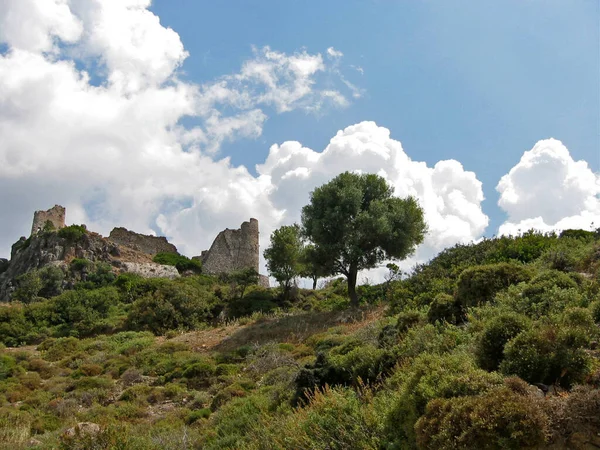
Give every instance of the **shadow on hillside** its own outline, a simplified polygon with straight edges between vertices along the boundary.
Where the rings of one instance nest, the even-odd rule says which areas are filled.
[[[344,326],[349,331],[359,328],[383,316],[383,309],[355,309],[342,311],[324,312],[310,312],[290,315],[283,317],[261,319],[256,322],[238,330],[211,349],[222,352],[232,351],[241,346],[249,344],[263,344],[269,342],[278,342],[299,343],[315,333],[323,332],[334,326]]]

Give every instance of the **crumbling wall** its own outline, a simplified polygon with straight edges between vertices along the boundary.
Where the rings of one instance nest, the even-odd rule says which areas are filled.
[[[169,243],[165,237],[161,237],[139,234],[121,227],[117,227],[112,230],[108,238],[111,241],[117,244],[129,247],[141,252],[152,255],[163,252],[170,253],[178,253],[176,248],[173,244]]]
[[[33,221],[31,232],[31,235],[43,230],[46,228],[46,224],[49,223],[53,229],[57,230],[65,227],[65,221],[66,211],[64,207],[56,204],[55,206],[46,211],[35,211]]]
[[[219,233],[211,246],[210,250],[202,252],[202,273],[211,274],[230,273],[240,269],[253,268],[258,272],[259,266],[259,235],[258,220],[251,218],[249,222],[242,223],[241,228],[235,230],[227,229]]]

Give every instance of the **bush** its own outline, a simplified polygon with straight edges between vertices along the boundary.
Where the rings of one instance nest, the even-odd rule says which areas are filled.
[[[277,300],[277,291],[274,289],[268,289],[256,286],[258,287],[249,288],[247,293],[242,297],[232,299],[227,305],[226,313],[229,318],[237,318],[245,316],[249,316],[256,312],[268,313],[274,310],[278,307]]]
[[[80,342],[78,339],[72,337],[60,338],[56,339],[52,338],[46,340],[37,347],[42,353],[45,360],[52,361],[57,361],[78,351],[81,347]]]
[[[393,385],[398,385],[398,392],[388,413],[386,420],[386,433],[391,441],[398,444],[407,442],[414,443],[416,438],[414,428],[415,424],[421,415],[425,414],[425,408],[428,402],[436,398],[448,398],[469,395],[476,395],[485,392],[501,383],[502,379],[498,374],[491,374],[476,367],[472,359],[465,354],[459,353],[448,355],[437,355],[423,354],[404,366],[399,368],[389,382]]]
[[[31,323],[26,319],[23,306],[0,306],[0,343],[9,346],[17,346],[30,341],[36,337],[33,331]]]
[[[444,322],[452,324],[456,324],[464,320],[464,314],[461,305],[450,295],[441,293],[436,296],[430,306],[427,316],[429,323]]]
[[[19,372],[17,364],[14,358],[10,356],[6,355],[0,355],[0,381],[6,379],[15,375]]]
[[[197,274],[201,273],[202,265],[200,261],[196,259],[191,259],[184,256],[176,253],[164,252],[160,252],[153,257],[153,262],[160,264],[173,266],[177,269],[180,274],[185,272],[190,271]]]
[[[269,442],[270,447],[265,446],[261,448],[287,448],[329,450],[359,449],[372,450],[383,448],[381,438],[381,421],[372,405],[365,403],[360,399],[368,399],[370,394],[367,390],[363,390],[359,393],[347,388],[331,388],[327,387],[312,394],[306,407],[295,410],[293,414],[274,421],[267,426],[267,430],[262,430],[255,426],[250,440],[256,442]]]
[[[60,229],[58,232],[59,237],[64,239],[71,243],[75,243],[81,240],[87,233],[87,228],[83,225],[72,225]]]
[[[32,302],[36,300],[43,285],[41,278],[38,270],[34,270],[21,275],[16,278],[17,288],[13,294],[11,299],[27,303]]]
[[[531,448],[543,445],[547,423],[545,413],[531,394],[516,392],[508,386],[503,386],[478,396],[443,399],[435,399],[428,403],[424,416],[419,419],[415,427],[418,447],[425,449],[509,449]],[[521,391],[526,391],[526,384],[521,382]]]
[[[563,272],[555,270],[548,270],[538,275],[532,279],[527,284],[522,291],[522,295],[530,299],[532,303],[540,303],[544,298],[544,294],[550,291],[554,288],[565,289],[574,289],[578,288],[578,283],[574,277]]]
[[[463,307],[468,307],[477,306],[492,301],[496,293],[507,288],[508,286],[529,280],[531,276],[528,270],[522,265],[511,263],[499,263],[487,265],[471,267],[463,271],[458,278],[456,296],[457,299]]]
[[[156,334],[161,334],[173,329],[193,329],[213,318],[215,314],[214,308],[220,303],[211,291],[210,293],[206,288],[185,280],[178,280],[160,283],[155,291],[146,294],[134,302],[128,315],[127,320],[128,327],[133,330],[149,330]]]
[[[343,353],[330,352],[330,356],[320,352],[314,364],[306,366],[300,370],[295,380],[296,388],[295,401],[305,399],[308,394],[318,388],[329,386],[368,383],[372,382],[387,375],[397,361],[391,351],[374,347],[370,345],[356,346]]]
[[[485,323],[480,338],[478,339],[476,351],[477,360],[480,367],[486,370],[491,371],[497,370],[504,357],[504,348],[507,343],[521,332],[530,326],[527,318],[516,313],[508,312],[504,312]]]
[[[565,387],[569,387],[574,383],[582,381],[590,370],[590,358],[582,347],[589,343],[590,336],[583,330],[575,327],[565,327],[559,328],[553,325],[547,325],[527,331],[523,331],[506,345],[504,353],[504,359],[500,365],[500,370],[507,375],[516,375],[530,383],[560,384]]]
[[[42,285],[42,286],[38,294],[42,297],[49,298],[60,294],[63,290],[63,284],[65,277],[63,270],[60,267],[49,265],[39,270],[39,275]]]

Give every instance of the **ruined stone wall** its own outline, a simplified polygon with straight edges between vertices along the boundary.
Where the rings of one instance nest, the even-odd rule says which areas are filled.
[[[252,217],[249,222],[242,223],[241,228],[236,230],[227,229],[219,233],[212,245],[210,250],[202,252],[203,273],[210,274],[230,273],[234,271],[249,268],[254,268],[258,273],[259,265],[259,236],[258,221]]]
[[[147,254],[153,255],[164,252],[169,253],[178,253],[176,248],[173,244],[169,243],[165,237],[161,237],[139,234],[121,227],[117,227],[112,230],[108,238],[111,241],[117,244],[129,247]]]
[[[47,222],[51,223],[53,228],[57,230],[65,227],[65,220],[66,212],[65,208],[59,205],[55,205],[54,207],[46,211],[35,211],[33,221],[31,232],[31,236],[39,231],[44,230]]]

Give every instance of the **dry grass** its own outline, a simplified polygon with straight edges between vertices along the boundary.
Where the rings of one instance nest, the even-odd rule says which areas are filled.
[[[213,351],[228,352],[247,344],[262,344],[270,342],[289,343],[297,344],[302,342],[313,334],[325,331],[332,327],[339,327],[343,334],[352,333],[375,322],[384,317],[384,307],[341,311],[325,312],[292,313],[282,316],[271,317],[267,316],[245,325],[237,323],[217,328],[187,333],[175,337],[171,341],[187,343],[194,351],[204,352]]]

